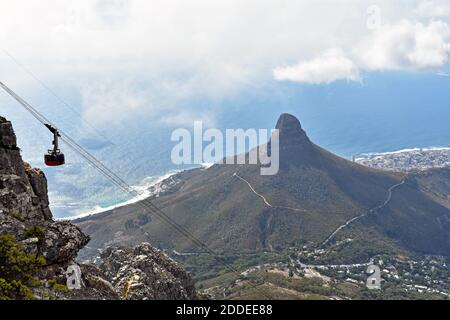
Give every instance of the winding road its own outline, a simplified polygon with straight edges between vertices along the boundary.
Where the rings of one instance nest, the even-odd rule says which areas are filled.
[[[320,244],[319,249],[326,245],[329,241],[335,237],[337,233],[351,224],[356,221],[383,208],[389,204],[392,199],[393,191],[405,183],[407,179],[403,179],[401,182],[394,185],[390,187],[387,191],[388,194],[386,200],[381,204],[377,206],[370,209],[364,213],[358,216],[352,218],[348,220],[343,224],[333,231],[329,237],[327,237],[325,241]],[[308,212],[304,209],[295,208],[283,206],[277,206],[273,205],[261,194],[256,191],[249,181],[244,178],[240,176],[236,172],[232,174],[235,177],[246,183],[253,193],[263,200],[265,205],[271,208],[278,208],[285,209],[302,212]]]
[[[340,231],[355,221],[360,219],[381,209],[388,205],[392,198],[393,191],[397,188],[402,185],[407,181],[404,178],[401,182],[396,184],[392,186],[388,189],[388,195],[386,200],[382,204],[370,209],[366,212],[358,216],[352,218],[336,229],[319,247],[320,248],[324,246]]]
[[[273,205],[262,195],[256,191],[250,183],[250,182],[240,176],[235,172],[233,175],[235,177],[246,183],[253,193],[262,199],[265,205],[272,208],[275,208],[286,209],[301,212],[308,212],[304,209],[296,208],[285,206],[279,206]]]
[[[248,181],[244,178],[240,176],[235,172],[234,174],[233,172],[233,177],[235,177],[246,183],[252,192],[257,196],[263,200],[264,204],[268,207],[272,208],[285,209],[300,212],[306,212],[306,210],[304,209],[290,207],[284,206],[277,206],[273,205],[261,194],[256,191],[249,181]],[[267,246],[271,252],[273,248],[270,242],[269,238],[266,231],[271,229],[271,227],[273,215],[271,212],[268,217],[267,217],[265,229],[266,229],[263,242],[263,245]]]

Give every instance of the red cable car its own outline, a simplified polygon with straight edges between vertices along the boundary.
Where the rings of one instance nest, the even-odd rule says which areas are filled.
[[[44,155],[44,161],[47,166],[59,166],[64,164],[65,162],[65,158],[64,154],[60,152],[59,147],[58,139],[60,135],[57,129],[48,124],[44,125],[53,133],[54,137],[54,139],[52,143],[53,145],[53,149],[49,150],[48,149],[48,153]]]

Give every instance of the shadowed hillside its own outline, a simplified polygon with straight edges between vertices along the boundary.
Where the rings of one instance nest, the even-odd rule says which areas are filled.
[[[280,172],[273,176],[260,176],[260,165],[215,165],[207,169],[198,169],[181,173],[172,178],[177,182],[153,201],[172,218],[213,249],[230,252],[245,252],[265,250],[280,250],[289,246],[307,245],[319,248],[330,245],[340,239],[352,238],[362,245],[363,250],[346,253],[345,259],[354,260],[365,258],[383,252],[400,252],[440,254],[450,256],[450,211],[445,205],[445,194],[448,190],[448,183],[444,175],[445,169],[430,178],[400,173],[381,171],[365,167],[336,156],[312,143],[295,117],[284,113],[279,119],[276,126],[280,131]],[[100,248],[109,243],[122,242],[132,244],[145,240],[166,248],[174,248],[180,251],[192,251],[196,249],[194,245],[155,217],[143,221],[139,217],[148,214],[135,204],[76,221],[81,228],[92,237],[92,246]],[[139,227],[131,227],[137,223]]]

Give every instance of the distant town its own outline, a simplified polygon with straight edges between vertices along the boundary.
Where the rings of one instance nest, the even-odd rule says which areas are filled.
[[[450,167],[450,148],[431,148],[423,149],[418,148],[414,149],[407,149],[393,152],[379,153],[373,153],[363,154],[359,156],[354,156],[353,161],[366,166],[385,170],[396,171],[402,171],[425,170],[433,168],[437,168]]]
[[[257,277],[263,278],[271,274],[277,275],[282,278],[300,281],[302,279],[320,279],[319,285],[328,290],[327,297],[338,300],[345,299],[359,299],[365,297],[361,294],[367,294],[366,288],[368,276],[367,268],[372,265],[379,266],[381,283],[373,298],[394,299],[404,298],[425,299],[450,299],[450,271],[445,257],[429,255],[419,259],[413,259],[401,256],[377,255],[364,262],[351,264],[320,264],[321,258],[330,253],[337,247],[353,240],[347,239],[330,248],[317,250],[306,245],[301,248],[295,247],[289,247],[287,259],[257,265],[244,269],[239,277],[222,286],[215,286],[201,291],[208,296],[216,297],[227,296],[225,292],[231,293],[241,287],[246,280]],[[360,291],[351,297],[348,291]],[[279,279],[275,285],[279,285]]]
[[[295,271],[301,273],[311,269],[316,270],[317,275],[326,281],[342,281],[355,284],[365,285],[367,277],[366,269],[370,265],[378,265],[381,269],[382,283],[387,282],[406,292],[411,292],[437,294],[450,299],[450,272],[445,257],[428,255],[421,259],[414,260],[409,258],[403,258],[386,255],[375,256],[365,263],[350,264],[342,265],[319,265],[307,264],[302,261],[320,261],[321,256],[330,252],[333,248],[326,250],[309,249],[306,245],[300,250],[296,249],[297,259],[291,261],[291,265],[295,267]],[[335,245],[335,247],[348,242],[352,242],[352,239],[346,239]]]

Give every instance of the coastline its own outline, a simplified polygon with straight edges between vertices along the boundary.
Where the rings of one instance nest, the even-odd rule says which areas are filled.
[[[372,152],[357,154],[355,160],[361,160],[371,156],[378,156],[391,155],[405,153],[417,152],[424,151],[422,152],[443,151],[450,151],[450,147],[428,147],[424,148],[407,148],[394,151],[380,152]]]
[[[141,184],[136,186],[131,187],[140,194],[128,200],[106,207],[96,206],[90,211],[69,217],[57,218],[57,220],[74,220],[91,216],[115,209],[120,208],[136,203],[160,192],[161,190],[157,188],[160,183],[186,170],[173,170],[161,176],[157,177],[147,177],[143,179]],[[149,180],[150,178],[151,182],[145,183],[145,180]]]
[[[96,206],[91,210],[83,213],[68,217],[56,218],[56,220],[68,220],[70,221],[88,217],[99,214],[119,208],[122,208],[134,204],[147,198],[151,196],[158,195],[163,189],[159,185],[169,179],[181,173],[191,170],[201,169],[206,170],[211,167],[215,163],[203,163],[198,167],[187,169],[177,170],[173,170],[161,176],[152,177],[147,177],[142,180],[142,183],[136,186],[132,186],[133,189],[137,191],[140,194],[128,200],[106,207]],[[150,180],[149,182],[145,182],[146,180]]]

